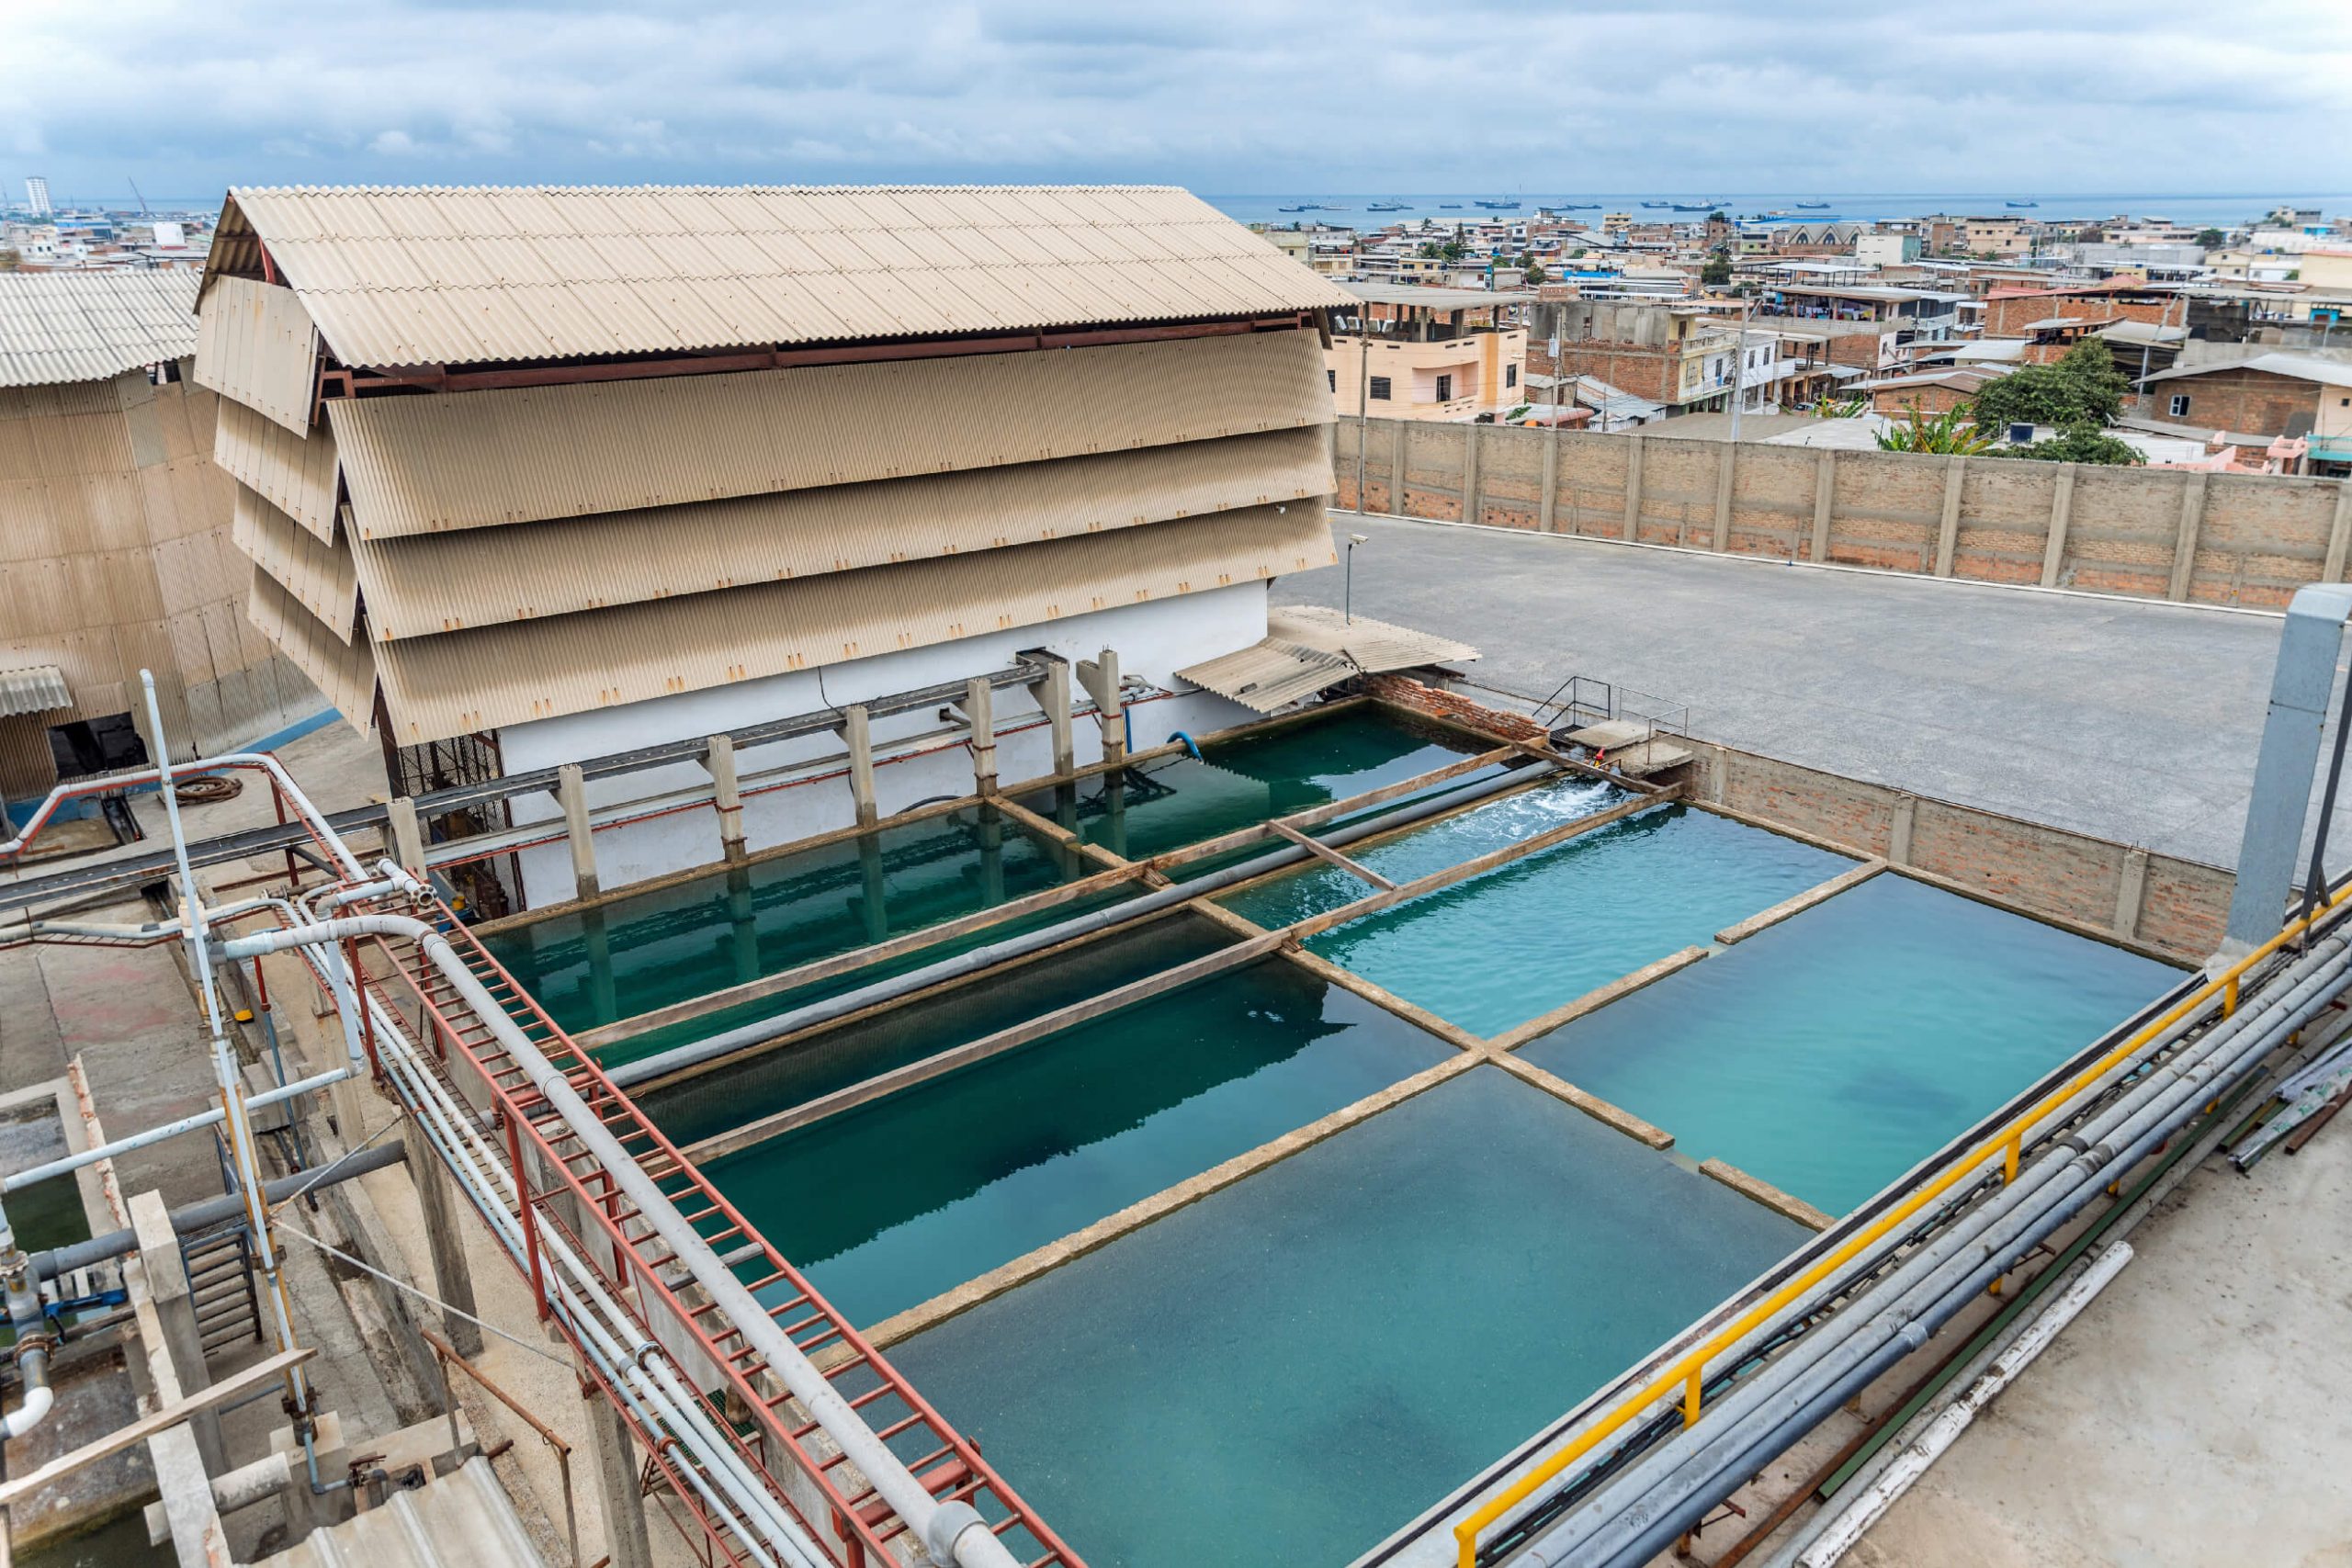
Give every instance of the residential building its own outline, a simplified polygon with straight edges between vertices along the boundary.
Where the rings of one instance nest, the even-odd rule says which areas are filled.
[[[1563,299],[1539,302],[1531,313],[1527,349],[1530,383],[1548,389],[1555,375],[1587,376],[1678,412],[1698,408],[1728,408],[1735,379],[1736,332],[1711,308],[1695,302],[1673,304],[1634,300]]]
[[[45,219],[52,215],[53,209],[48,183],[44,176],[33,175],[26,178],[27,203],[28,210],[34,217]]]
[[[1922,254],[1922,243],[1918,235],[1910,233],[1870,232],[1856,236],[1853,254],[1858,263],[1873,267],[1901,265],[1918,260]]]
[[[1995,336],[2028,336],[2035,323],[2067,322],[2094,329],[2127,320],[2158,325],[2186,325],[2188,300],[2179,290],[2130,280],[1995,288],[1985,295],[1985,333]]]
[[[2314,465],[2352,463],[2352,363],[2304,355],[2264,353],[2235,360],[2180,364],[2145,378],[2138,407],[2143,415],[2186,425],[2309,440],[2308,457]]]
[[[2033,246],[2029,224],[2013,218],[1972,216],[1960,219],[1956,237],[1957,245],[1973,255],[2005,257],[2027,254]]]
[[[1868,382],[1857,389],[1868,396],[1871,412],[1891,417],[1905,417],[1915,412],[1930,417],[1969,405],[1983,387],[2007,372],[2007,367],[1984,366],[1957,366],[1901,375]]]
[[[1367,409],[1381,417],[1443,421],[1473,420],[1503,412],[1528,400],[1521,385],[1528,337],[1522,311],[1536,301],[1536,295],[1358,281],[1342,285],[1358,303],[1333,318],[1330,345],[1324,351],[1329,381],[1339,414],[1351,417]]]
[[[58,781],[153,760],[139,671],[152,671],[175,758],[235,750],[320,711],[319,694],[244,619],[251,570],[232,544],[234,488],[211,460],[218,399],[187,376],[198,346],[195,273],[71,272],[0,273],[0,800],[38,799]]]
[[[1055,772],[1071,681],[1095,704],[1069,754],[1078,763],[1238,722],[1250,713],[1175,673],[1265,637],[1269,580],[1335,560],[1325,507],[1334,483],[1320,315],[1358,302],[1186,192],[1166,187],[978,188],[232,189],[204,277],[198,378],[223,394],[216,456],[242,488],[255,623],[358,729],[379,736],[398,794],[432,776],[498,777],[775,721],[832,726],[741,750],[746,781],[847,750],[871,763],[857,820],[989,780]],[[608,888],[709,858],[708,827],[659,818],[596,834],[596,877]],[[738,847],[756,848],[849,824],[848,797],[746,784]],[[483,905],[571,897],[576,876],[560,846],[484,864]],[[854,705],[932,689],[964,694],[966,746],[941,746],[935,704],[864,720]],[[707,777],[684,763],[609,784],[631,792]],[[536,795],[512,807],[520,823],[559,813]],[[572,795],[579,810],[616,797],[593,781]],[[1038,674],[977,697],[1020,669]]]
[[[1958,329],[1960,307],[1972,299],[1965,291],[1905,288],[1881,285],[1820,284],[1775,282],[1767,287],[1762,298],[1769,311],[1802,320],[1879,325],[1892,333],[1898,347],[1944,342],[1954,336]]]

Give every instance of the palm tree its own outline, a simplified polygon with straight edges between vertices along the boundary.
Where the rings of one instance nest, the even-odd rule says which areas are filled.
[[[1960,404],[1932,418],[1927,417],[1916,400],[1909,406],[1907,422],[1877,433],[1875,439],[1881,450],[1946,455],[1971,455],[1984,452],[1993,446],[1993,437],[1980,430],[1968,416],[1968,404]]]

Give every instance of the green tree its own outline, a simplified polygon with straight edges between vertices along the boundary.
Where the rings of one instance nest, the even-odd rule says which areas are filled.
[[[1716,209],[1708,214],[1707,220],[1711,223],[1728,222],[1727,214],[1722,209]]]
[[[1992,445],[1992,439],[1970,420],[1968,405],[1962,404],[1932,417],[1924,414],[1916,400],[1908,409],[1906,421],[1877,433],[1874,439],[1881,449],[1899,452],[1962,455],[1981,454]]]
[[[2053,364],[2023,367],[1989,383],[1976,393],[1974,407],[1977,423],[1995,429],[2012,423],[2047,424],[2064,429],[2083,423],[2097,427],[2111,423],[2120,412],[2130,383],[2118,369],[2104,341],[2086,338]]]
[[[2145,463],[2143,455],[2127,443],[2104,434],[2095,423],[2084,422],[2065,427],[2056,437],[2023,446],[1992,447],[1988,455],[1996,457],[2110,466],[2134,466]]]
[[[1719,247],[1710,254],[1702,270],[1701,282],[1705,287],[1725,287],[1733,280],[1733,265],[1726,251]]]
[[[1419,245],[1418,254],[1420,257],[1428,259],[1438,259],[1441,254],[1440,245],[1433,242],[1425,242]]]
[[[1548,274],[1544,266],[1531,258],[1523,258],[1522,281],[1530,286],[1539,286],[1547,281]]]
[[[2227,235],[2218,228],[2209,227],[2199,231],[2195,243],[2207,249],[2219,248],[2227,243]]]
[[[1466,248],[1457,238],[1446,242],[1440,248],[1440,254],[1448,261],[1459,261],[1464,258],[1468,253]]]

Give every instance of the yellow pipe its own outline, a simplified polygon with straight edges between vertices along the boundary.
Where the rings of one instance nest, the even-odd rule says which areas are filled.
[[[2021,1147],[2024,1135],[2052,1111],[2070,1100],[2144,1044],[2222,992],[2233,1008],[2240,978],[2255,965],[2352,897],[2351,885],[2308,915],[2295,921],[2016,1118],[1939,1176],[1726,1325],[1454,1528],[1461,1568],[1476,1568],[1477,1534],[1681,1383],[1689,1385],[1684,1400],[1685,1424],[1696,1420],[1696,1396],[1708,1361],[1945,1192],[2012,1142]]]

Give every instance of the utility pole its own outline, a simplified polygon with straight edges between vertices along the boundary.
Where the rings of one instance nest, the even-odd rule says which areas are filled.
[[[1355,491],[1356,508],[1359,514],[1368,514],[1368,506],[1365,491],[1368,441],[1368,407],[1369,396],[1368,353],[1370,326],[1369,301],[1360,299],[1357,309],[1360,352],[1359,419],[1358,457]]]
[[[1751,295],[1744,305],[1736,344],[1729,440],[1736,445],[1739,437],[1740,418],[1745,400],[1745,352],[1747,333],[1754,300]]]

